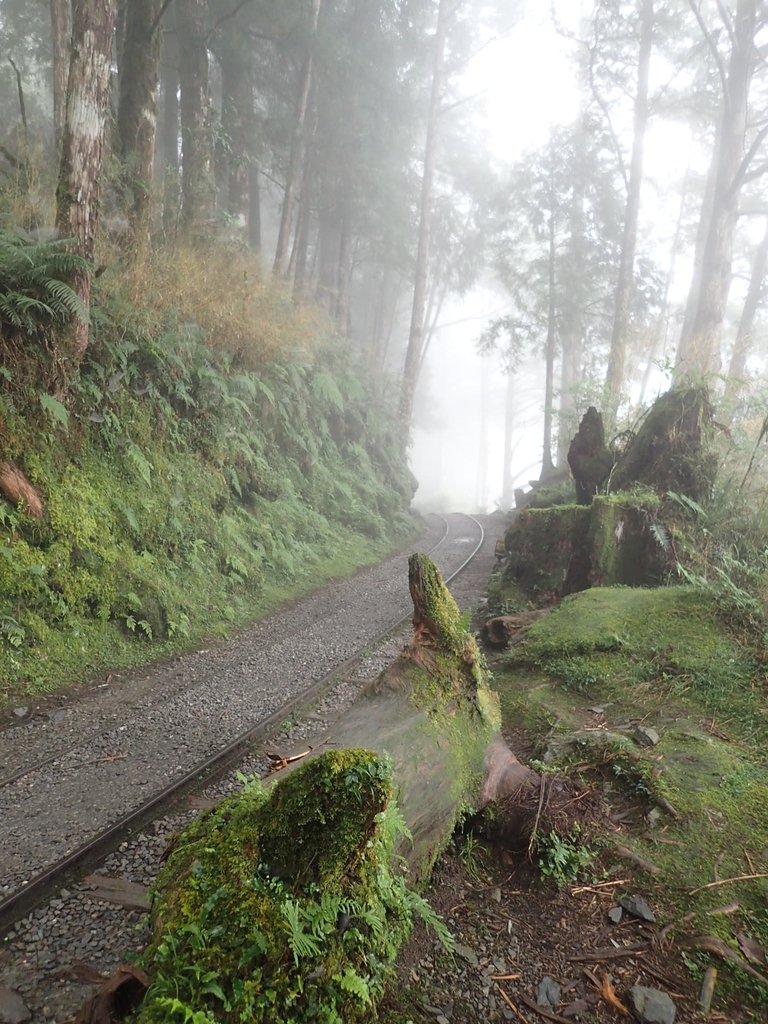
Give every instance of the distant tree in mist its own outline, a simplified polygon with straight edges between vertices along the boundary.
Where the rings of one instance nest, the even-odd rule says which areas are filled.
[[[711,375],[720,369],[721,339],[731,278],[734,240],[739,214],[739,199],[744,183],[767,169],[762,151],[768,130],[765,102],[756,106],[753,100],[755,75],[765,70],[756,45],[756,36],[766,23],[768,12],[758,0],[738,0],[734,12],[719,4],[716,14],[690,3],[719,81],[720,111],[696,251],[696,267],[677,353],[675,373],[678,380]]]

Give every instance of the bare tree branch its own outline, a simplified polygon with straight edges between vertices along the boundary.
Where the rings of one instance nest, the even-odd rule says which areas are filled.
[[[28,144],[28,126],[27,122],[25,101],[21,74],[19,69],[14,61],[9,55],[8,60],[16,76],[17,88],[20,111],[21,118],[24,132],[25,144]]]
[[[741,162],[727,193],[729,198],[734,196],[740,189],[745,179],[750,163],[758,151],[764,140],[768,134],[768,123],[762,127],[753,140],[747,152]]]
[[[716,0],[717,8],[733,46],[735,38],[733,23],[730,13],[724,5],[721,0]]]
[[[699,25],[701,31],[715,60],[720,78],[723,91],[723,96],[727,101],[727,73],[715,41],[704,20],[699,7],[693,0],[688,0],[690,9],[691,9]]]

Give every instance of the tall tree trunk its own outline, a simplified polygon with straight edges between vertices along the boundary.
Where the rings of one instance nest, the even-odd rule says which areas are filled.
[[[162,159],[161,163],[163,187],[163,233],[167,239],[173,237],[176,231],[179,209],[179,102],[178,39],[175,31],[166,31],[163,35],[163,52],[161,68],[163,101],[161,138],[162,146]]]
[[[249,148],[251,140],[253,98],[250,63],[233,47],[227,47],[221,54],[222,96],[222,134],[226,149],[225,170],[223,185],[227,213],[238,219],[246,212],[248,197]]]
[[[262,247],[261,216],[260,173],[255,155],[252,151],[248,169],[248,245],[254,252],[259,253]]]
[[[512,465],[514,427],[515,395],[514,381],[516,376],[510,367],[507,374],[503,451],[502,482],[502,495],[501,502],[503,511],[512,508],[514,500]]]
[[[156,20],[160,15],[161,0],[133,0],[127,7],[125,17],[125,34],[119,83],[118,129],[125,187],[129,197],[128,213],[135,256],[145,252],[149,243],[152,176],[157,128],[157,96],[159,73],[161,35]]]
[[[643,172],[644,144],[649,115],[648,96],[650,59],[652,46],[654,14],[653,0],[641,0],[639,17],[640,41],[637,86],[635,98],[633,139],[618,277],[615,295],[615,308],[605,389],[604,409],[613,417],[619,405],[624,384],[627,339],[634,286],[634,267]]]
[[[691,173],[690,164],[686,170],[682,187],[680,203],[676,225],[670,251],[670,257],[659,314],[654,325],[652,339],[643,373],[638,401],[638,408],[644,408],[651,375],[655,360],[660,356],[664,357],[666,351],[670,317],[669,300],[671,289],[681,245],[682,232]]]
[[[407,430],[411,422],[416,388],[424,338],[426,300],[431,228],[433,214],[432,201],[438,139],[438,120],[444,85],[445,46],[451,5],[450,0],[439,0],[434,46],[432,78],[425,145],[418,238],[410,328],[401,388],[400,405],[401,419]]]
[[[57,196],[57,228],[60,236],[74,239],[77,252],[87,261],[93,262],[99,213],[100,184],[109,94],[112,46],[116,15],[116,0],[76,0],[73,11],[72,49]],[[88,322],[77,321],[73,331],[71,358],[74,366],[78,365],[89,343]],[[87,311],[90,307],[91,271],[87,269],[76,274],[74,287]]]
[[[731,280],[733,239],[738,217],[738,199],[748,162],[745,158],[748,98],[755,57],[754,41],[758,0],[738,0],[736,13],[731,32],[731,51],[727,74],[724,78],[719,140],[713,159],[713,203],[701,260],[701,271],[689,335],[681,339],[678,349],[675,376],[677,382],[717,373],[720,362],[720,342],[727,298]]]
[[[66,114],[66,99],[70,57],[70,47],[72,31],[72,0],[50,0],[50,12],[52,31],[53,110],[54,118],[54,141],[57,154],[60,154]]]
[[[573,330],[573,325],[565,324],[561,333],[561,354],[560,397],[558,411],[558,431],[556,451],[556,463],[560,468],[566,465],[567,453],[571,438],[578,425],[576,413],[576,396],[577,388],[582,379],[583,340],[578,330],[578,324]]]
[[[556,280],[556,230],[554,208],[554,194],[551,199],[548,223],[549,250],[548,263],[548,301],[547,334],[545,348],[545,385],[542,463],[540,479],[544,480],[554,469],[552,458],[552,433],[554,397],[554,368],[556,349],[556,298],[555,294]]]
[[[735,402],[744,383],[747,359],[752,345],[754,321],[760,303],[765,294],[765,280],[768,263],[768,218],[764,234],[755,252],[749,286],[730,360],[726,388],[726,400],[731,409],[732,419],[735,412]]]
[[[312,78],[313,48],[317,31],[322,0],[312,0],[310,32],[307,51],[300,76],[296,107],[295,121],[284,194],[273,268],[274,274],[280,276],[284,275],[293,219],[296,193],[305,157],[305,130]]]
[[[182,170],[181,229],[188,236],[202,236],[209,230],[214,214],[213,150],[208,93],[209,69],[207,47],[207,3],[203,0],[176,0],[179,53],[179,66],[182,157]]]

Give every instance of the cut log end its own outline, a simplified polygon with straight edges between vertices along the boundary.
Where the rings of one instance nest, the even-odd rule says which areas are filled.
[[[0,465],[0,492],[5,499],[15,506],[21,505],[24,511],[33,518],[41,520],[44,514],[44,503],[41,494],[29,481],[22,471],[14,464],[10,462],[5,462]]]

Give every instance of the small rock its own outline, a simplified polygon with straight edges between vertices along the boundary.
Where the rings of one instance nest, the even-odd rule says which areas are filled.
[[[495,902],[500,903],[502,896],[501,889],[497,886],[492,892],[492,897]]]
[[[651,727],[644,726],[640,725],[635,728],[633,735],[635,742],[644,747],[651,747],[656,745],[660,742],[660,737],[657,731]]]
[[[475,967],[479,966],[479,961],[477,956],[471,948],[461,943],[455,943],[455,952],[464,959],[472,966]]]
[[[537,990],[536,1001],[539,1006],[555,1008],[559,1003],[561,999],[561,986],[552,978],[546,975],[538,985]]]
[[[25,717],[28,713],[28,707],[23,706],[21,707],[17,707],[13,709],[13,713],[15,717],[20,718]]]
[[[662,817],[662,813],[660,809],[655,807],[650,810],[646,816],[646,819],[650,827],[656,827]]]
[[[614,924],[618,924],[621,922],[623,915],[623,910],[621,906],[611,908],[608,912],[608,917],[610,921]]]
[[[673,1024],[676,1013],[676,1008],[670,997],[665,993],[657,989],[636,985],[630,989],[630,1001],[632,1008],[639,1020],[645,1024]]]
[[[654,923],[656,919],[646,900],[641,895],[633,895],[624,897],[619,900],[620,905],[630,914],[650,923]]]
[[[0,986],[0,1024],[23,1024],[31,1019],[31,1013],[19,994],[12,990],[4,986]]]

